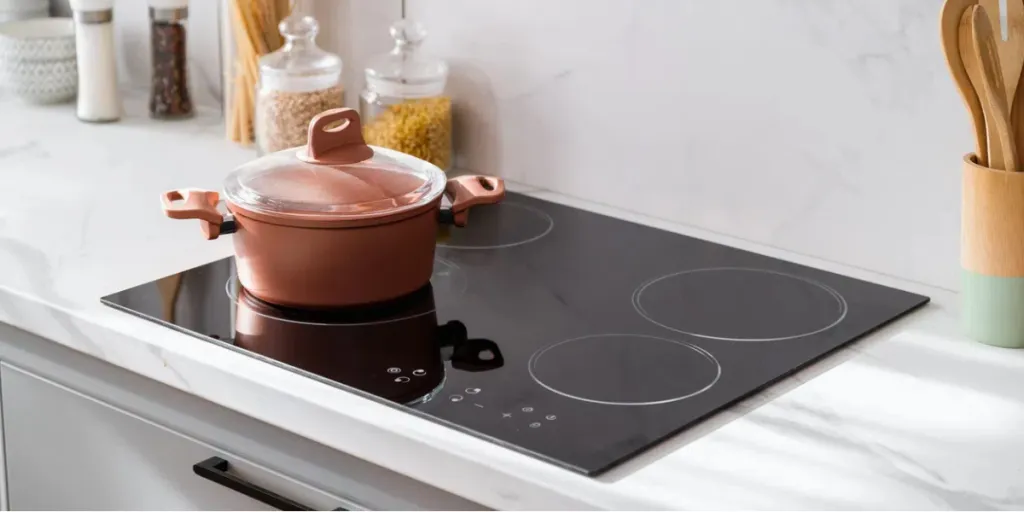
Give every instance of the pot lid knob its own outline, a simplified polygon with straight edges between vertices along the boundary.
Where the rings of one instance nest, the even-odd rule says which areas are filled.
[[[360,116],[354,108],[338,108],[325,111],[314,117],[310,122],[306,149],[299,152],[299,158],[305,162],[328,165],[343,165],[361,162],[373,157],[373,151],[365,142],[362,133]]]

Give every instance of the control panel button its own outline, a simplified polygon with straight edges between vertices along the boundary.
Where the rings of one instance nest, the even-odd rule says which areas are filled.
[[[460,402],[465,398],[461,395],[451,395],[450,398],[449,398],[451,402]]]
[[[387,369],[387,373],[392,374],[394,374],[401,373],[401,369],[397,367],[391,367]]]
[[[531,407],[524,407],[520,410],[522,410],[522,412],[527,412],[525,413],[533,412],[534,409]]]
[[[401,383],[405,383],[410,381],[410,378],[406,376],[400,376],[396,378],[395,377],[395,382]]]
[[[541,423],[537,422],[534,422],[529,425],[530,428],[537,428],[541,427]]]
[[[545,415],[545,419],[550,420],[556,420],[558,416],[551,414],[546,416]]]
[[[416,369],[411,373],[415,376],[424,376],[426,373],[426,371],[422,369]]]
[[[511,418],[513,414],[505,412],[507,413],[502,413],[502,417],[505,418]]]
[[[465,389],[466,394],[476,394],[480,393],[481,389],[479,388],[472,387],[470,388]]]

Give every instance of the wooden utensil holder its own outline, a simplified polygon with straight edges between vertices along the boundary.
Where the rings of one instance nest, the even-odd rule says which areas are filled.
[[[1010,172],[984,167],[978,164],[976,156],[972,153],[964,157],[961,247],[962,281],[962,318],[964,331],[970,337],[982,343],[1009,348],[1024,348],[1024,172]]]

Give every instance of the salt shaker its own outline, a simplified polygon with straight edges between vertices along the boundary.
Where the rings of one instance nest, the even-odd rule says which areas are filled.
[[[119,120],[121,116],[121,102],[118,89],[113,24],[113,0],[71,0],[76,32],[76,46],[78,73],[78,88],[77,115],[80,120],[88,122],[110,122]]]
[[[188,86],[186,47],[186,23],[188,16],[188,0],[149,0],[149,9],[152,52],[152,65],[151,88],[149,107],[151,116],[155,118],[180,118],[189,117],[194,113]]]

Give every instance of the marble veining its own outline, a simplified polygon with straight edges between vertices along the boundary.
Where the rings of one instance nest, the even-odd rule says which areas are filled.
[[[1024,352],[979,345],[960,338],[956,326],[956,296],[950,292],[748,241],[569,196],[536,185],[512,187],[535,196],[929,295],[933,304],[722,412],[595,480],[584,477],[165,328],[99,304],[101,296],[231,254],[230,239],[205,242],[194,223],[168,221],[159,211],[158,192],[179,186],[218,188],[227,172],[255,155],[224,142],[216,114],[205,109],[189,123],[157,123],[146,118],[144,95],[129,95],[128,114],[122,123],[98,126],[78,123],[70,105],[40,108],[0,100],[0,109],[20,122],[0,126],[0,320],[74,349],[490,507],[524,509],[925,508],[1024,508],[1020,454],[1024,452],[1024,388],[1018,385],[1024,366]]]

